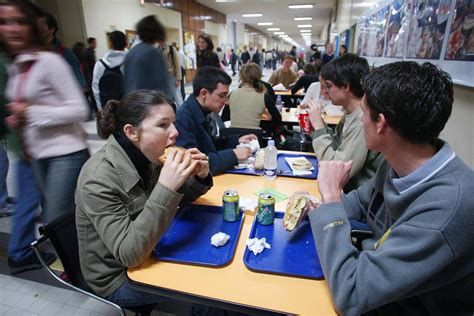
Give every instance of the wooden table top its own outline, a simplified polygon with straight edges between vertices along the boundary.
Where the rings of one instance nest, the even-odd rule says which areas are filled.
[[[217,268],[157,261],[152,255],[139,266],[128,270],[128,276],[131,280],[150,287],[156,287],[188,294],[203,298],[273,311],[304,315],[335,315],[328,287],[325,280],[314,280],[295,277],[252,272],[245,267],[243,260],[245,248],[245,241],[249,235],[254,216],[250,214],[246,214],[234,257],[229,265]],[[262,188],[271,188],[289,196],[296,191],[307,191],[314,195],[319,196],[317,181],[313,180],[283,177],[279,177],[272,181],[259,176],[228,174],[223,174],[214,177],[214,186],[208,193],[197,200],[196,204],[213,205],[222,205],[222,195],[225,190],[231,188],[236,189],[241,197],[249,197]],[[284,210],[287,200],[276,204],[276,210]]]

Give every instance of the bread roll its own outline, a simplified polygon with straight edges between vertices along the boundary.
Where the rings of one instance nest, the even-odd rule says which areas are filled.
[[[312,164],[306,158],[302,157],[297,159],[292,162],[292,167],[296,170],[309,170],[312,168]]]
[[[172,147],[167,147],[164,152],[164,154],[159,157],[159,161],[163,164],[165,163],[167,156],[172,150],[181,151],[184,153],[186,153],[186,149],[182,147],[174,146],[170,146]],[[185,158],[185,155],[182,155],[183,159]]]

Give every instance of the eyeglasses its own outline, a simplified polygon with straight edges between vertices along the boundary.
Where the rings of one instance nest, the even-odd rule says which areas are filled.
[[[215,94],[221,99],[227,99],[229,98],[229,94],[226,92],[227,93]]]
[[[326,80],[324,90],[327,91],[329,91],[333,86],[330,82],[329,84]]]

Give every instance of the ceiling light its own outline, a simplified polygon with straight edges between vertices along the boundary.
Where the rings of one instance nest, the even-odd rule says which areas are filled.
[[[288,8],[291,9],[298,9],[309,8],[313,8],[313,4],[302,4],[298,5],[289,5]]]
[[[302,25],[297,25],[298,28],[305,28],[312,27],[312,25],[310,24],[300,24]]]
[[[242,17],[260,17],[263,15],[260,13],[253,13],[249,14],[242,14]]]
[[[281,29],[279,28],[267,28],[267,31],[278,31]]]
[[[296,21],[311,20],[312,20],[312,17],[297,17],[293,19]]]
[[[284,32],[280,31],[278,32],[274,32],[275,35],[282,35],[286,33]]]
[[[300,33],[306,33],[311,32],[311,30],[300,30]]]
[[[266,26],[273,25],[273,22],[258,22],[257,25]]]

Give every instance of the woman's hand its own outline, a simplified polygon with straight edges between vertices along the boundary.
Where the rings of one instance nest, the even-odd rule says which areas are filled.
[[[7,116],[5,119],[5,123],[11,128],[17,128],[21,127],[24,123],[26,114],[26,111],[28,104],[24,102],[10,102],[12,103],[7,104],[7,108],[11,115]]]
[[[198,160],[193,160],[187,152],[175,150],[171,150],[169,153],[161,171],[158,181],[159,182],[170,189],[176,191],[180,188],[187,178],[192,175],[198,164]]]
[[[196,168],[193,172],[193,175],[195,175],[203,179],[207,177],[209,173],[210,169],[209,168],[209,163],[207,155],[201,152],[196,148],[192,148],[185,151],[190,155],[192,160],[194,160],[198,161],[198,164]]]

